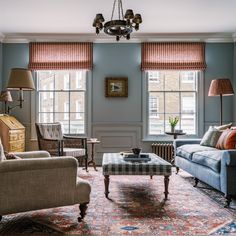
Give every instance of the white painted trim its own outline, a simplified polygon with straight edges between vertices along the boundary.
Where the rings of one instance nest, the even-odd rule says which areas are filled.
[[[171,33],[167,34],[155,33],[151,34],[139,33],[133,33],[130,40],[123,39],[118,43],[138,43],[143,42],[178,41],[188,41],[205,42],[214,43],[216,42],[221,43],[232,42],[236,41],[236,33],[176,33]],[[41,42],[45,41],[49,42],[51,41],[55,42],[60,42],[64,41],[69,42],[82,42],[87,41],[85,42],[104,43],[116,43],[115,37],[105,35],[104,33],[99,34],[98,36],[94,34],[29,34],[31,33],[19,34],[15,33],[9,34],[5,34],[0,33],[0,41],[7,43],[20,43],[37,42]]]
[[[4,38],[5,38],[4,33],[3,35],[0,31],[0,42],[3,42]]]

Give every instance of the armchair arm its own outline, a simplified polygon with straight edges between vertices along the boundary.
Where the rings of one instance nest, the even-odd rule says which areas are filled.
[[[16,152],[12,153],[19,157],[24,159],[27,158],[44,158],[51,157],[49,153],[50,152],[44,151],[30,151],[26,152]]]
[[[175,139],[173,143],[175,150],[180,146],[187,144],[200,144],[201,140],[202,139]]]
[[[75,158],[71,157],[56,157],[54,158],[47,158],[29,159],[5,161],[0,164],[0,177],[1,175],[0,189],[4,190],[0,192],[0,215],[33,210],[55,207],[74,204],[75,199],[74,199],[76,188],[77,166],[77,162]]]

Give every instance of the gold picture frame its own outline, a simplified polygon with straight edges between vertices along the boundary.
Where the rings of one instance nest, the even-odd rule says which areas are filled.
[[[124,77],[118,78],[114,78],[110,77],[105,79],[105,97],[128,97],[128,78]]]

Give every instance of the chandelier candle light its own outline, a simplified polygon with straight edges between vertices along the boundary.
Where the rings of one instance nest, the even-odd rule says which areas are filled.
[[[103,15],[101,13],[97,14],[94,20],[93,25],[96,29],[96,34],[98,35],[100,31],[104,28],[104,32],[109,35],[114,36],[116,36],[116,40],[119,41],[122,36],[126,38],[128,40],[130,39],[130,35],[132,32],[134,27],[135,31],[139,30],[139,24],[143,23],[142,22],[142,19],[141,14],[135,14],[134,16],[133,10],[129,9],[126,12],[124,16],[123,11],[122,0],[114,0],[111,18],[111,20],[104,23],[104,25],[103,26],[104,19]],[[113,19],[116,6],[117,6],[118,15],[118,19],[117,20]]]

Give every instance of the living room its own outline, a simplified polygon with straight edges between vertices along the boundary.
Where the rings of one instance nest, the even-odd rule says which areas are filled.
[[[1,96],[1,119],[9,119],[24,131],[23,149],[18,151],[42,151],[37,154],[30,153],[42,174],[37,174],[37,178],[42,179],[43,184],[32,180],[30,175],[9,177],[5,173],[5,167],[0,162],[0,178],[7,181],[0,185],[0,213],[3,217],[0,223],[0,235],[48,235],[52,234],[85,235],[202,235],[233,234],[236,230],[236,214],[233,188],[236,170],[230,166],[232,172],[221,173],[224,168],[221,160],[217,160],[212,172],[199,172],[197,167],[177,159],[176,166],[181,168],[177,175],[173,161],[172,172],[153,172],[135,175],[115,174],[106,169],[105,156],[110,153],[129,153],[134,148],[141,148],[143,154],[154,152],[166,161],[168,169],[172,158],[173,148],[167,160],[156,147],[160,145],[167,153],[175,138],[176,148],[182,140],[201,139],[211,126],[218,127],[222,125],[236,126],[236,98],[233,94],[236,88],[236,20],[234,12],[236,3],[232,0],[226,2],[183,0],[177,3],[169,1],[150,0],[147,4],[140,0],[133,2],[128,0],[118,1],[101,0],[97,5],[92,0],[50,1],[43,0],[38,4],[28,0],[24,0],[19,3],[15,0],[8,1],[0,0],[0,89],[7,97]],[[35,124],[60,122],[64,134],[75,135],[89,140],[86,145],[89,164],[86,172],[86,160],[75,161],[79,167],[70,172],[80,177],[83,186],[88,185],[87,190],[90,199],[85,216],[83,207],[79,210],[78,204],[72,204],[63,199],[67,187],[67,173],[60,177],[60,171],[43,169],[43,162],[47,159],[54,159],[49,168],[63,164],[60,159],[47,157],[42,160],[41,155],[48,155],[46,145],[39,146]],[[113,28],[113,35],[104,33],[106,22],[110,20],[114,7],[114,20],[119,18],[119,6],[124,12],[125,21],[133,21],[130,33],[118,38]],[[8,197],[23,192],[27,196],[31,196],[30,190],[22,187],[39,185],[33,196],[40,201],[56,186],[62,203],[54,204],[52,199],[42,204],[31,203],[30,197],[23,202]],[[25,88],[13,81],[13,87],[9,82],[23,68],[30,73],[31,88]],[[233,91],[210,95],[212,81],[222,79]],[[64,57],[70,57],[76,51],[79,58],[86,58],[85,63],[69,65],[62,62],[57,63],[59,50]],[[1,124],[1,138],[5,152],[15,152],[4,147],[10,144],[3,139],[7,135]],[[175,60],[165,64],[155,59],[166,55]],[[170,118],[178,118],[175,133],[171,132]],[[6,185],[12,178],[17,180],[18,190]],[[229,152],[230,158],[235,153],[220,149],[223,159]],[[67,157],[65,165],[75,165],[72,158]],[[9,160],[9,171],[13,162],[29,162],[25,160]],[[227,175],[226,184],[221,184],[222,179],[221,175]],[[134,14],[125,14],[127,9],[132,9]],[[1,206],[7,205],[10,210],[1,210]],[[42,192],[42,199],[36,197],[38,192]],[[39,58],[46,55],[47,59],[42,62]],[[109,186],[109,192],[104,183],[104,177]],[[76,221],[81,211],[82,221]],[[12,202],[18,202],[19,206],[11,206]],[[46,207],[49,202],[56,207]],[[64,153],[58,149],[58,156]],[[56,191],[51,198],[56,198]],[[51,182],[57,177],[57,182]],[[228,205],[225,209],[225,200]]]

